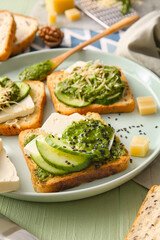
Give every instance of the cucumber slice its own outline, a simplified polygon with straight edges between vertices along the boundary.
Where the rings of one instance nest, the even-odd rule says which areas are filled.
[[[20,90],[19,97],[14,101],[19,102],[25,98],[29,93],[31,88],[30,89],[30,85],[24,82],[20,81],[17,81],[15,82],[18,87],[19,87]]]
[[[94,102],[94,103],[103,105],[107,105],[112,104],[116,102],[121,99],[123,95],[123,91],[119,91],[121,92],[115,93],[115,94],[105,98],[101,99],[96,99]]]
[[[78,107],[79,108],[87,106],[90,104],[91,104],[91,102],[87,102],[81,99],[74,99],[64,94],[58,89],[56,89],[54,93],[58,100],[65,104],[66,105],[74,107]]]
[[[67,173],[63,170],[61,169],[58,169],[50,165],[46,162],[44,160],[41,156],[40,154],[31,154],[31,157],[32,159],[39,167],[48,172],[55,175],[63,175]]]
[[[97,156],[90,152],[85,152],[79,151],[73,148],[68,144],[65,143],[61,140],[55,136],[53,137],[51,134],[47,136],[45,140],[46,140],[46,141],[50,146],[59,150],[70,154],[75,155],[83,156],[87,158],[93,158]]]
[[[51,165],[57,168],[62,169],[68,172],[72,172],[79,171],[88,167],[90,163],[90,161],[88,158],[76,155],[72,155],[68,153],[63,152],[56,149],[47,144],[47,143],[39,141],[36,141],[37,148],[39,152],[43,159]]]

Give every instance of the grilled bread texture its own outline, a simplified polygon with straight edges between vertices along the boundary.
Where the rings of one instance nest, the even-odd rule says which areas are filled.
[[[150,239],[158,240],[159,239],[160,231],[160,186],[155,185],[149,190],[147,195],[139,210],[136,218],[129,232],[125,238],[125,240],[131,240],[135,239],[139,240]]]
[[[35,105],[35,109],[33,113],[24,117],[20,117],[3,123],[0,123],[0,135],[7,135],[5,136],[15,135],[19,134],[22,130],[41,127],[42,122],[44,105],[46,101],[45,86],[43,82],[37,81],[24,81],[29,84],[31,88],[30,95]]]
[[[105,164],[101,165],[97,168],[95,164],[92,164],[87,168],[78,172],[70,173],[65,175],[59,176],[55,176],[50,178],[45,181],[40,181],[37,177],[36,178],[35,171],[38,167],[36,163],[28,156],[24,153],[24,143],[26,139],[33,135],[37,135],[40,134],[40,129],[29,129],[31,130],[26,130],[21,132],[19,136],[19,140],[20,146],[22,150],[27,164],[31,174],[31,178],[33,185],[35,191],[41,193],[58,192],[67,189],[75,187],[83,183],[85,183],[89,182],[109,176],[122,171],[126,169],[129,163],[130,157],[128,151],[126,151],[126,154],[117,159],[113,162],[109,162]],[[102,122],[106,124],[102,119],[99,114],[95,113],[87,113],[86,117],[89,118],[97,120],[101,120]],[[125,149],[124,145],[123,146]]]
[[[10,55],[12,51],[14,40],[15,40],[16,24],[14,20],[13,14],[8,11],[4,10],[5,11],[0,11],[0,61],[4,61],[7,60]]]
[[[134,110],[135,106],[135,101],[133,95],[129,86],[127,80],[122,72],[121,79],[121,80],[125,82],[126,86],[126,88],[122,98],[119,101],[109,105],[93,104],[81,108],[71,107],[64,104],[57,99],[54,93],[55,86],[61,81],[63,80],[65,76],[64,71],[60,71],[62,72],[55,72],[51,74],[47,77],[47,85],[49,89],[53,104],[54,104],[55,110],[57,112],[65,115],[69,115],[75,113],[85,114],[88,112],[94,112],[103,114],[106,113],[114,113],[127,112],[131,112]]]

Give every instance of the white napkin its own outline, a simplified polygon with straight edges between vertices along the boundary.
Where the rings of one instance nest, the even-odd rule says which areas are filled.
[[[116,54],[126,57],[145,66],[154,72],[159,76],[160,76],[160,10],[151,12],[150,13],[143,17],[131,26],[121,37],[117,47]]]

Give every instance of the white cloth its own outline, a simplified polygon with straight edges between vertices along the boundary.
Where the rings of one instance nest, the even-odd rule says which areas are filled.
[[[148,68],[154,72],[159,76],[160,76],[160,10],[151,12],[150,13],[143,17],[131,26],[121,37],[117,47],[116,54],[123,56],[143,65]]]

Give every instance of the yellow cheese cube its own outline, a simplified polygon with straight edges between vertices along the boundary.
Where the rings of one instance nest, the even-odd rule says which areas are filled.
[[[74,0],[52,0],[54,10],[57,14],[61,14],[65,12],[65,10],[70,9],[75,7],[74,2]]]
[[[48,22],[49,24],[53,24],[56,23],[56,17],[58,15],[54,12],[49,12],[48,15]]]
[[[130,147],[130,152],[132,156],[136,156],[143,157],[147,154],[149,147],[149,138],[138,136],[134,136],[131,142]]]
[[[65,13],[66,18],[70,20],[70,21],[74,21],[79,19],[80,17],[80,11],[78,9],[74,8],[68,10],[66,10]]]
[[[139,111],[141,115],[145,115],[152,114],[156,113],[157,110],[155,102],[152,96],[147,96],[145,97],[137,97],[137,102]]]

